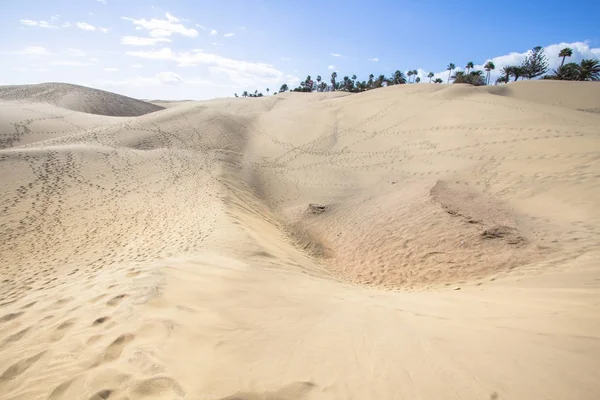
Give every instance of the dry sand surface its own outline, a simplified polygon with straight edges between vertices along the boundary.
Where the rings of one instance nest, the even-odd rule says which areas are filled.
[[[133,103],[120,114],[109,102],[118,97],[79,87],[54,85],[66,103],[26,87],[1,88],[0,117],[0,385],[1,399],[278,399],[599,399],[600,391],[600,113],[582,111],[600,109],[600,85],[592,83],[522,82],[499,88],[477,88],[459,85],[405,85],[361,93],[287,94],[258,98],[179,103],[158,112],[147,103]],[[136,117],[101,116],[64,109],[69,108],[116,115],[138,112]]]

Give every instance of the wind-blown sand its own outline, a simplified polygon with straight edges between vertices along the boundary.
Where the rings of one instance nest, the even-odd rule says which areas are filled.
[[[185,102],[131,119],[72,112],[17,87],[10,90],[23,96],[0,102],[0,274],[0,399],[477,399],[600,399],[600,244],[600,114],[578,110],[600,109],[600,85],[526,81],[499,88],[477,88],[459,85],[404,85],[361,93],[283,94],[261,98]],[[87,110],[106,110],[109,97],[97,97]],[[90,97],[80,86],[72,104]]]

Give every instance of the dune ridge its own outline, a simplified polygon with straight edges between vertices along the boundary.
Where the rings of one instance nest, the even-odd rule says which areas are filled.
[[[579,110],[581,92],[590,93],[586,107],[595,109],[596,84],[563,86],[557,91],[553,81],[509,84],[504,95],[461,85],[402,85],[361,93],[283,94],[261,98],[182,102],[161,111],[130,118],[84,114],[55,105],[33,103],[29,94],[1,103],[9,123],[0,125],[4,148],[0,150],[0,399],[282,399],[447,398],[476,399],[566,398],[595,399],[600,395],[596,374],[600,366],[600,281],[598,237],[600,226],[598,172],[600,115]],[[97,97],[94,108],[105,109],[107,97]]]
[[[74,111],[100,115],[128,117],[138,116],[164,109],[164,107],[128,97],[105,91],[66,83],[43,83],[41,84],[0,86],[0,100],[27,102],[38,102],[51,104]]]

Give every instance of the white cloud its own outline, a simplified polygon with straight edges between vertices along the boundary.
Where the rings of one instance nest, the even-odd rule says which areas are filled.
[[[197,63],[183,62],[177,64],[178,67],[194,67],[198,65]]]
[[[208,28],[202,25],[198,24],[195,25],[195,26],[205,31],[209,29]]]
[[[178,23],[179,19],[169,13],[165,14],[166,19],[163,20],[159,19],[155,19],[147,20],[143,18],[141,19],[137,19],[126,17],[122,17],[122,19],[133,22],[133,24],[144,29],[148,30],[151,37],[165,37],[170,36],[175,33],[188,37],[194,37],[198,36],[198,31],[191,28],[187,28],[182,24]]]
[[[83,50],[74,48],[68,48],[66,52],[68,55],[76,57],[82,57],[86,55],[86,54]]]
[[[51,63],[51,65],[58,66],[63,66],[82,67],[89,66],[94,65],[94,64],[90,62],[72,61],[64,60],[66,61],[55,61]]]
[[[93,12],[89,12],[88,15],[93,16],[94,16],[94,13]]]
[[[336,57],[342,57],[342,55],[338,53],[331,53],[331,56]]]
[[[94,62],[98,62],[101,61],[97,58],[91,58],[90,61],[96,63]]]
[[[171,42],[171,40],[167,38],[151,38],[132,36],[124,36],[121,40],[121,44],[125,45],[140,46],[152,46],[162,42]]]
[[[370,58],[369,61],[376,62],[380,61],[379,60],[379,58],[375,57],[374,58]]]
[[[51,21],[53,21],[53,22],[58,20],[60,19],[60,15],[59,14],[55,14],[57,15],[54,15],[50,17]]]
[[[118,71],[118,68],[111,67],[109,68],[104,68],[104,71],[111,72]]]
[[[219,33],[217,31],[213,29],[214,30],[211,30],[210,34],[211,36],[215,36]]]
[[[565,62],[578,62],[585,58],[600,58],[600,48],[590,48],[589,42],[577,42],[567,43],[563,42],[556,44],[552,44],[544,47],[544,51],[547,57],[549,66],[549,72],[558,67],[562,59],[558,55],[561,49],[568,47],[572,49],[573,53],[572,57],[567,58]],[[491,61],[495,64],[495,68],[490,75],[490,82],[493,83],[501,74],[501,69],[506,66],[513,65],[520,65],[527,56],[528,51],[522,52],[512,52],[508,54],[494,57],[486,60],[479,64],[475,64],[474,70],[483,70],[483,67],[487,61]],[[446,83],[448,79],[448,70],[436,72],[433,79],[440,78]],[[425,76],[429,73],[419,69],[424,73],[419,75],[422,81],[428,82],[430,79]],[[457,67],[454,72],[464,70],[464,67],[456,63]]]
[[[107,4],[107,1],[105,0],[95,0],[103,4]]]
[[[233,37],[234,35],[234,33],[228,33],[224,34],[224,37]]]
[[[34,55],[48,55],[52,54],[44,47],[38,46],[27,46],[20,52],[17,54]]]
[[[287,57],[281,57],[281,60],[284,61],[291,61],[291,58]]]
[[[230,80],[239,85],[245,87],[256,84],[276,83],[282,80],[283,76],[282,72],[268,64],[244,61],[227,58],[214,54],[204,52],[198,49],[187,52],[175,52],[168,48],[164,48],[156,51],[139,51],[127,52],[128,55],[141,58],[153,60],[168,60],[176,62],[180,66],[202,65],[207,67],[211,73],[228,76]]]
[[[104,33],[108,33],[110,29],[108,28],[103,28],[101,27],[98,29]]]
[[[143,66],[142,64],[136,63],[138,64],[133,64],[129,67],[134,68],[142,68]]]
[[[65,23],[61,26],[63,27],[67,28],[65,27],[69,27],[72,25],[68,22]]]
[[[94,31],[96,30],[96,27],[90,24],[83,22],[77,22],[76,25],[79,28],[83,30]]]
[[[328,69],[331,70],[335,69],[335,66],[334,65],[330,65],[329,64]]]
[[[178,84],[183,82],[183,78],[179,75],[173,72],[161,72],[156,75],[157,78],[165,83],[172,84]]]
[[[43,28],[47,28],[51,29],[56,28],[58,27],[52,24],[42,20],[38,21],[26,19],[22,19],[21,18],[20,23],[27,26],[37,26]]]

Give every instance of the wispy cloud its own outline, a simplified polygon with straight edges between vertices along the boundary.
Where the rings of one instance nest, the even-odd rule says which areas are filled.
[[[133,64],[129,67],[133,68],[137,68],[136,69],[144,67],[143,66],[143,65],[138,63],[137,64]]]
[[[291,61],[291,58],[287,57],[281,57],[281,60],[284,61]]]
[[[208,30],[208,28],[202,25],[198,24],[194,25],[204,31]]]
[[[19,52],[17,52],[17,54],[30,55],[48,55],[52,54],[49,50],[44,47],[40,46],[28,46]]]
[[[179,75],[177,73],[171,72],[161,72],[156,75],[158,79],[165,83],[170,84],[178,84],[183,82],[183,78]]]
[[[120,43],[124,45],[141,46],[152,46],[162,42],[171,42],[171,39],[165,38],[152,38],[132,36],[123,36]]]
[[[109,72],[113,72],[118,71],[118,68],[110,67],[108,68],[104,68],[104,71]]]
[[[38,27],[52,29],[57,28],[57,26],[53,25],[50,23],[46,21],[42,20],[38,21],[26,19],[22,19],[21,18],[20,23],[26,26],[36,26]]]
[[[85,22],[77,22],[75,25],[79,28],[83,30],[91,31],[95,31],[96,29],[96,27],[92,25]]]
[[[223,75],[227,76],[230,80],[241,86],[247,86],[260,83],[264,84],[278,82],[283,78],[283,73],[272,66],[268,64],[231,59],[216,54],[208,53],[198,50],[194,50],[186,52],[175,52],[168,48],[154,51],[137,51],[127,52],[128,55],[151,60],[169,60],[175,62],[180,66],[201,65],[207,67],[211,73]]]
[[[341,54],[337,53],[331,53],[331,56],[334,57],[343,57]]]
[[[224,37],[232,37],[236,34],[232,33],[228,33],[224,34]]]
[[[211,29],[210,35],[213,36],[219,35],[218,34],[218,32],[217,31],[213,29],[212,31]]]
[[[68,48],[66,52],[68,55],[76,57],[82,57],[86,56],[86,54],[83,50],[74,48]]]
[[[369,61],[374,62],[378,62],[379,60],[379,58],[375,57],[374,58],[370,58]]]
[[[330,65],[329,64],[328,69],[331,70],[335,69],[335,66],[334,65]]]
[[[143,18],[141,19],[136,19],[128,17],[120,17],[124,20],[130,21],[139,28],[148,30],[151,37],[167,37],[176,33],[188,37],[194,37],[198,36],[198,30],[191,28],[186,28],[183,24],[179,23],[179,18],[176,17],[167,12],[165,15],[166,19],[153,19],[147,20]]]
[[[51,65],[58,66],[63,66],[80,67],[91,66],[95,64],[91,62],[75,61],[64,60],[60,60],[58,61],[51,62]]]
[[[107,1],[105,0],[95,0],[103,4],[107,4]]]

